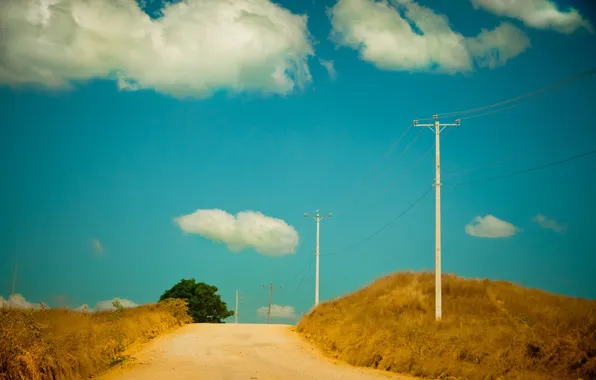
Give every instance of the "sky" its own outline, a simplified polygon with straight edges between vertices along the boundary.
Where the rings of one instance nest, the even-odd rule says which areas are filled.
[[[163,292],[185,277],[217,286],[224,302],[233,310],[236,290],[240,293],[239,321],[262,324],[273,283],[273,323],[294,323],[314,305],[316,222],[304,212],[334,213],[320,222],[320,297],[323,301],[355,291],[381,276],[398,271],[433,271],[435,250],[434,135],[429,129],[411,126],[413,120],[490,105],[535,90],[596,66],[596,7],[588,0],[527,0],[514,2],[481,0],[329,0],[186,0],[179,2],[104,0],[10,0],[0,3],[0,19],[6,32],[0,47],[0,101],[3,113],[0,143],[0,302],[15,305],[107,309],[116,297],[125,307],[157,301]],[[460,127],[447,127],[441,134],[442,216],[442,270],[465,277],[503,280],[564,295],[596,299],[595,279],[596,180],[593,174],[596,155],[515,176],[450,187],[531,168],[595,149],[596,137],[592,112],[596,95],[596,78],[586,77],[533,97],[516,107],[461,115]],[[15,294],[10,300],[15,263],[18,267]],[[453,116],[438,120],[453,124]]]

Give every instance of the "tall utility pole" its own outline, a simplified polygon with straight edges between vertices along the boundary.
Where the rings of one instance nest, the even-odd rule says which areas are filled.
[[[320,254],[319,249],[320,243],[319,245],[320,239],[320,220],[324,218],[328,218],[332,217],[331,211],[327,216],[322,216],[319,214],[319,210],[315,210],[315,215],[311,217],[316,221],[316,248],[315,255],[316,263],[315,286],[315,306],[319,305],[319,275],[320,271],[319,262],[319,258]],[[304,213],[304,217],[310,217],[308,213]]]
[[[236,290],[236,296],[235,313],[235,324],[239,323],[238,322],[238,313],[239,299],[238,290]]]
[[[435,257],[435,316],[436,320],[441,320],[442,316],[442,293],[441,270],[441,199],[440,197],[441,193],[440,189],[441,185],[440,178],[440,134],[443,129],[447,127],[460,126],[460,120],[458,119],[452,124],[441,124],[438,120],[438,116],[436,113],[433,117],[434,123],[430,124],[419,124],[417,119],[413,121],[414,126],[423,127],[427,127],[433,131],[435,135],[436,163],[435,170],[436,168],[435,180],[434,184],[436,195],[435,209],[436,213],[435,217],[436,221],[435,242],[436,246]]]
[[[272,302],[273,292],[274,286],[272,282],[269,286],[265,285],[262,286],[265,287],[269,287],[270,291],[269,303],[267,315],[267,322],[265,323],[269,324],[270,323],[271,311]],[[278,287],[281,288],[281,287],[282,286]]]

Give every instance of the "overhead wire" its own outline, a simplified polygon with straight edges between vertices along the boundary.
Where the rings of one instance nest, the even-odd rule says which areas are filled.
[[[420,137],[421,135],[424,131],[421,129],[420,129],[413,139],[400,153],[396,158],[395,160],[399,159],[402,155],[406,153],[411,147]],[[383,177],[382,175],[381,177]]]
[[[410,124],[406,130],[394,141],[390,147],[379,160],[368,169],[365,173],[356,183],[352,191],[357,191],[357,188],[362,185],[365,179],[381,165],[389,156],[409,132],[413,128],[413,124]],[[342,205],[342,203],[348,203],[354,198],[354,194],[346,196],[343,200],[338,203],[338,205]],[[400,157],[403,152],[402,152],[397,156]],[[336,215],[339,212],[335,211]],[[408,150],[408,147],[404,148]]]
[[[307,272],[302,278],[300,282],[294,291],[290,296],[290,298],[293,298],[297,293],[303,284],[305,279],[310,275]],[[314,260],[311,260],[309,265],[307,269],[308,271],[312,266],[312,264]]]
[[[531,97],[556,88],[579,79],[588,77],[596,73],[596,67],[592,68],[559,81],[531,92],[527,93],[502,101],[492,104],[461,111],[438,114],[438,117],[454,117],[458,115],[464,115],[477,112],[511,103],[522,99]],[[419,118],[420,121],[431,120],[434,118]],[[465,118],[468,119],[480,116],[471,116]],[[513,108],[513,106],[502,109],[503,110]],[[487,113],[481,116],[489,114]]]
[[[519,157],[523,156],[526,152],[520,153],[507,156],[504,158],[496,160],[477,166],[467,169],[455,172],[448,172],[445,174],[441,174],[442,179],[450,178],[458,176],[469,173],[496,165],[504,163]]]
[[[435,148],[435,144],[433,143],[431,147],[422,155],[416,160],[411,168],[400,176],[397,177],[389,186],[385,188],[379,196],[383,195],[400,181],[400,179],[407,175],[408,174],[417,167],[424,158]]]
[[[364,242],[369,240],[377,235],[386,229],[402,217],[422,200],[434,187],[431,187],[426,191],[399,214],[387,223],[382,227],[371,234],[362,239],[339,251],[327,254],[323,254],[320,256],[326,256],[337,255],[345,252],[363,243]]]
[[[488,182],[494,180],[510,177],[527,173],[543,169],[561,164],[582,158],[596,153],[596,149],[563,159],[538,166],[526,169],[519,171],[486,178],[483,179],[461,182],[453,184],[442,184],[441,187],[456,187],[484,182]]]

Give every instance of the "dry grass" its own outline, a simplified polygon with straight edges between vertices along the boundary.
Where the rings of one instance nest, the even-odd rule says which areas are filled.
[[[4,308],[0,309],[0,379],[31,380],[88,378],[124,360],[124,350],[131,345],[149,340],[160,334],[190,321],[185,301],[172,299],[154,304],[146,305],[121,311],[90,313],[77,312],[63,309],[53,309],[38,311],[10,309]]]
[[[299,322],[297,330],[332,356],[356,365],[433,378],[455,377],[469,379],[521,379],[525,380],[550,379],[596,379],[596,302],[555,295],[544,291],[526,288],[502,281],[472,280],[450,275],[443,276],[443,319],[439,322],[434,321],[434,273],[398,273],[379,279],[369,286],[345,297],[321,304]]]

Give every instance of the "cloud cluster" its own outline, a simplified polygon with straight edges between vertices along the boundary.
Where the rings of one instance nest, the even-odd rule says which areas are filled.
[[[280,305],[272,304],[271,307],[271,317],[286,319],[292,319],[297,318],[294,307],[289,305],[284,306]],[[264,306],[257,309],[257,315],[262,317],[266,317],[268,312],[268,306]]]
[[[81,305],[73,309],[79,311],[93,312],[110,311],[117,310],[113,305],[113,301],[119,301],[121,305],[125,308],[130,308],[139,306],[139,305],[127,299],[116,298],[109,300],[100,301],[96,303],[95,308],[91,308],[86,304]]]
[[[482,66],[494,67],[505,64],[508,60],[522,53],[530,47],[530,41],[522,31],[509,23],[503,23],[492,31],[484,30],[476,37],[465,37],[452,29],[446,16],[438,14],[432,10],[418,4],[412,0],[383,0],[379,1],[367,0],[339,0],[335,6],[329,10],[332,27],[332,39],[339,45],[358,50],[362,59],[372,63],[380,68],[389,70],[430,71],[450,73],[473,71],[475,61]]]
[[[567,225],[563,224],[559,224],[556,220],[552,219],[549,219],[545,216],[541,214],[537,214],[533,219],[534,222],[538,223],[541,227],[545,229],[549,229],[555,232],[561,233],[566,231],[567,227]]]
[[[590,32],[593,32],[593,27],[589,21],[582,17],[578,10],[574,8],[570,8],[567,12],[560,11],[555,3],[550,0],[521,0],[517,1],[505,0],[470,0],[475,9],[481,8],[498,16],[502,16],[517,19],[521,21],[529,27],[540,29],[552,29],[562,33],[569,34],[580,28],[584,28]]]
[[[472,236],[482,238],[505,238],[513,236],[519,231],[519,228],[508,222],[500,219],[492,215],[487,215],[483,217],[477,216],[473,222],[465,226],[465,232]]]
[[[219,209],[200,209],[191,214],[176,218],[175,221],[184,232],[200,235],[211,240],[224,243],[232,252],[238,252],[246,248],[252,248],[259,253],[267,255],[281,255],[294,253],[299,241],[297,231],[283,220],[266,216],[259,212],[250,211],[240,212],[235,216]]]
[[[287,94],[311,81],[307,58],[314,54],[306,25],[306,16],[296,15],[269,0],[187,0],[165,5],[160,18],[152,19],[138,7],[137,2],[124,0],[2,0],[0,4],[0,23],[2,27],[2,40],[0,44],[0,84],[19,85],[33,84],[53,88],[68,88],[73,81],[82,81],[94,78],[110,78],[116,80],[121,90],[151,89],[176,96],[207,96],[219,89]]]
[[[28,301],[20,294],[14,294],[9,296],[8,300],[0,296],[0,308],[4,307],[8,308],[23,309],[31,309],[38,310],[42,308],[50,308],[43,303],[32,303]]]
[[[12,294],[8,300],[0,296],[0,308],[3,307],[19,309],[28,309],[39,310],[42,308],[47,309],[50,307],[42,302],[38,303],[32,303],[28,301],[20,294]],[[109,311],[114,310],[113,301],[119,301],[124,308],[128,308],[140,306],[130,300],[117,298],[110,300],[106,300],[97,302],[95,308],[91,308],[86,304],[81,305],[73,309],[77,311],[85,311],[89,312],[100,311]]]

